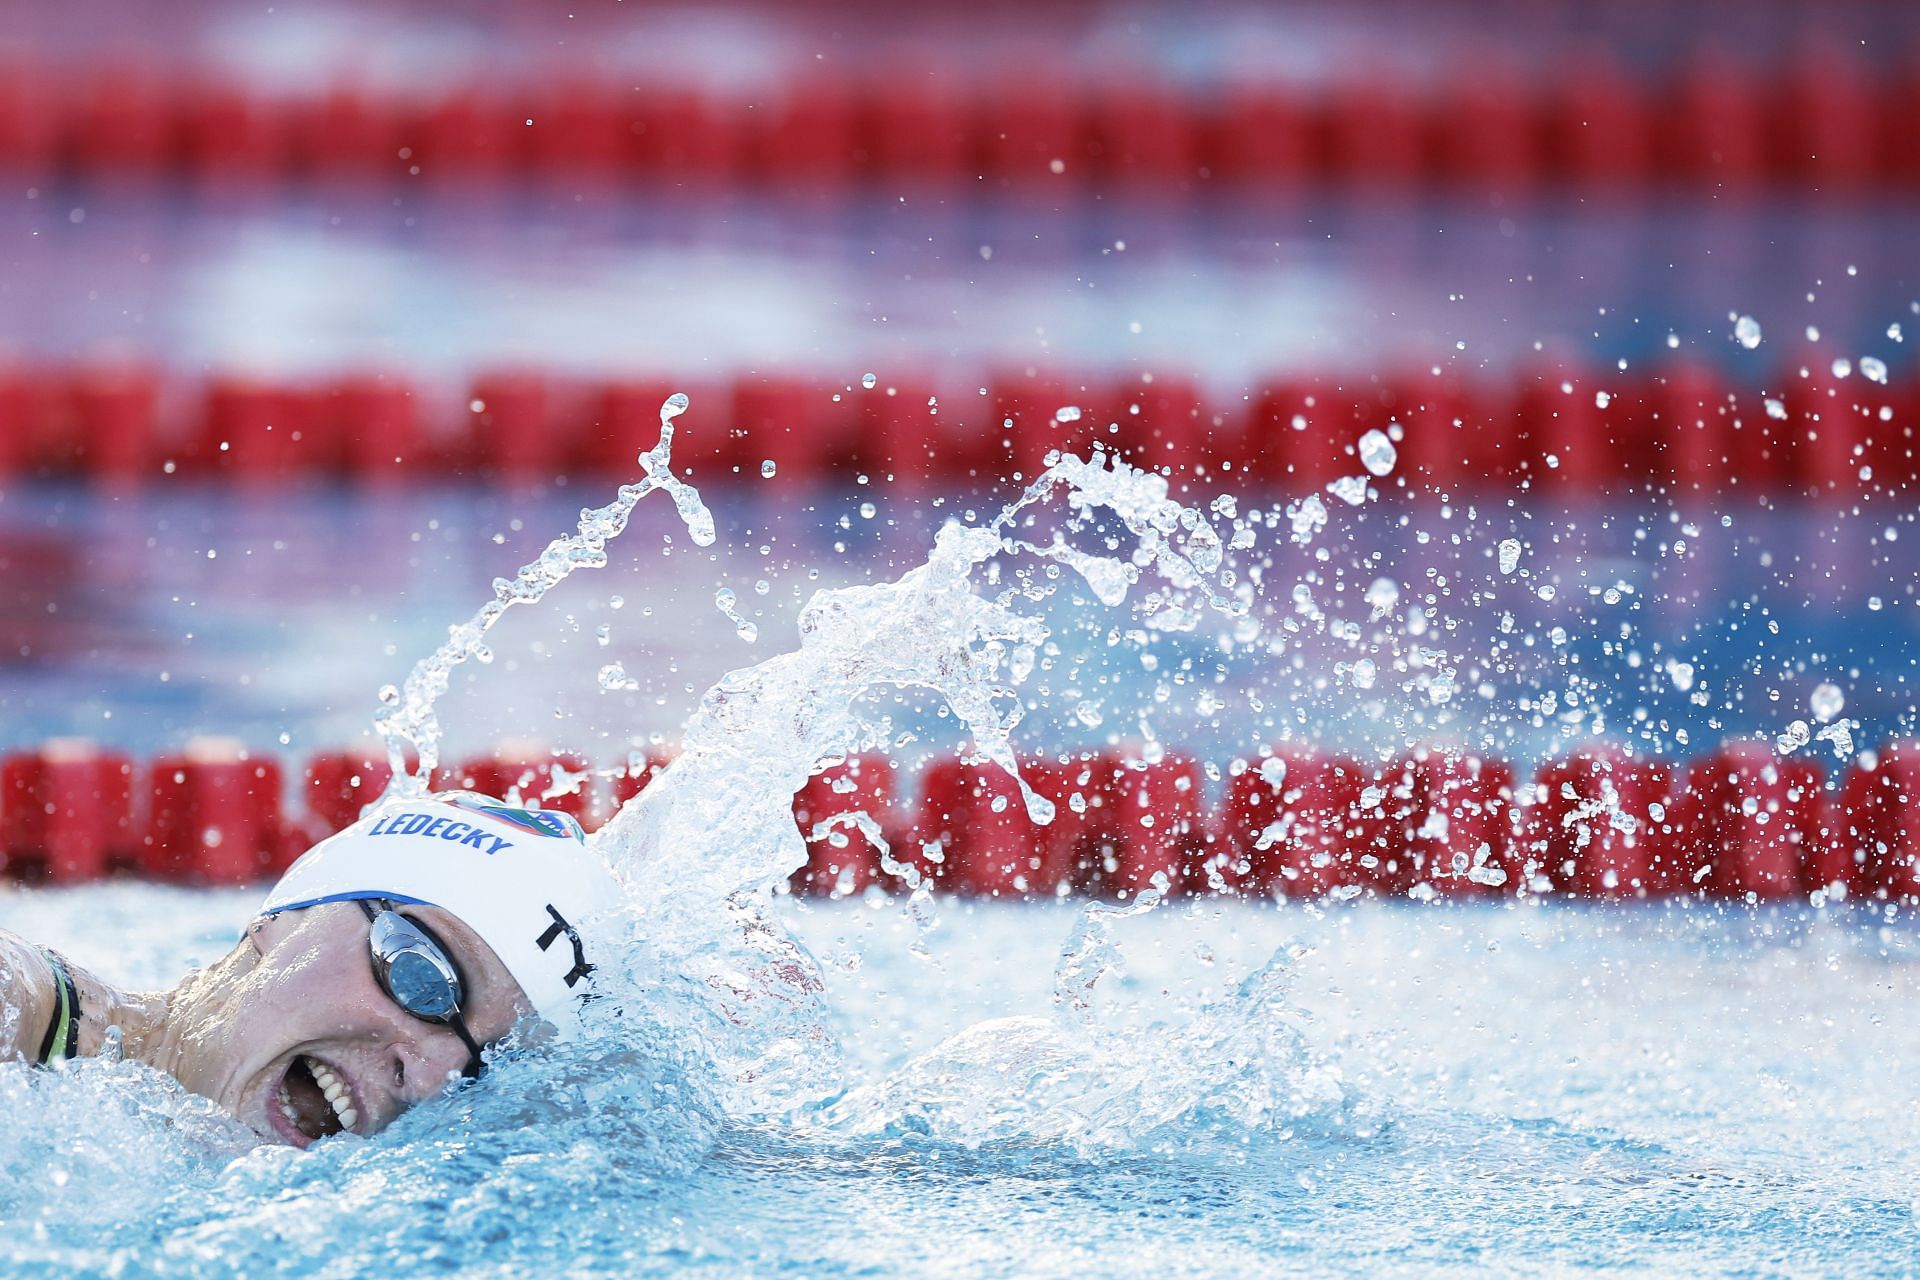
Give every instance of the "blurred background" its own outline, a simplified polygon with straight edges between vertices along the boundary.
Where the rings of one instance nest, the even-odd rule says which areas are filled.
[[[940,519],[998,505],[1053,447],[1102,440],[1197,498],[1225,490],[1272,514],[1354,471],[1362,431],[1395,435],[1400,464],[1363,509],[1327,499],[1329,564],[1275,550],[1264,566],[1333,594],[1393,570],[1406,646],[1432,627],[1455,655],[1441,677],[1367,695],[1335,674],[1351,638],[1314,630],[1243,679],[1286,711],[1238,719],[1176,704],[1154,713],[1161,738],[1221,762],[1287,736],[1383,753],[1431,737],[1527,762],[1609,733],[1678,758],[1730,735],[1789,733],[1817,688],[1837,688],[1858,745],[1911,730],[1915,633],[1911,333],[1920,333],[1920,9],[1875,3],[863,4],[109,4],[7,5],[0,45],[0,743],[32,755],[46,739],[81,737],[142,759],[180,750],[278,760],[284,772],[365,734],[376,698],[534,552],[637,472],[666,393],[691,395],[674,456],[720,517],[720,546],[696,550],[650,502],[607,570],[500,628],[494,663],[462,677],[446,717],[455,758],[511,737],[608,764],[666,750],[700,691],[726,671],[790,646],[798,606],[819,586],[896,574],[922,561]],[[1103,717],[1034,718],[1035,750],[1139,733],[1154,690],[1131,655]],[[1304,611],[1285,588],[1264,605],[1272,622]]]

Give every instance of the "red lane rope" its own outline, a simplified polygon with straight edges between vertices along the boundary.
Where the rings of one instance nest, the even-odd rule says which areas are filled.
[[[1684,766],[1602,745],[1543,764],[1532,783],[1519,783],[1510,764],[1470,754],[1422,747],[1383,765],[1291,745],[1231,766],[1219,805],[1207,805],[1199,763],[1175,752],[1149,763],[1112,748],[1024,762],[1028,782],[1058,809],[1051,826],[1035,825],[1000,771],[947,757],[921,771],[917,804],[903,804],[901,779],[887,759],[859,756],[812,779],[793,800],[810,859],[789,884],[794,893],[833,897],[902,889],[923,878],[944,891],[980,898],[1045,898],[1075,894],[1130,898],[1149,889],[1287,899],[1360,897],[1486,899],[1519,895],[1606,900],[1690,897],[1732,902],[1825,901],[1920,903],[1920,744],[1897,741],[1830,779],[1817,763],[1752,740],[1730,742]],[[201,741],[147,762],[79,740],[59,741],[0,760],[0,871],[76,884],[124,871],[172,883],[249,884],[274,875],[313,842],[353,821],[387,782],[387,764],[367,752],[325,752],[296,767],[222,741]],[[584,759],[514,746],[443,770],[438,782],[568,811],[595,826],[667,764],[665,755],[631,756],[606,787]],[[833,819],[865,810],[888,838],[894,865],[856,828]],[[295,777],[296,804],[285,803],[287,778]]]
[[[348,85],[297,99],[240,87],[211,70],[185,76],[125,65],[78,70],[16,58],[0,70],[0,168],[35,179],[67,174],[131,182],[181,178],[215,191],[261,192],[291,181],[638,187],[655,193],[750,188],[828,192],[875,184],[993,195],[1012,188],[1063,194],[1093,188],[1163,197],[1230,188],[1387,194],[1433,188],[1516,197],[1553,189],[1592,192],[1700,189],[1722,196],[1769,188],[1840,195],[1920,189],[1920,138],[1910,124],[1920,97],[1920,60],[1870,60],[1851,47],[1812,41],[1783,63],[1750,66],[1706,49],[1659,76],[1633,74],[1597,50],[1525,70],[1495,61],[1465,62],[1429,91],[1372,68],[1313,86],[1223,81],[1185,88],[1130,71],[1066,81],[1057,67],[1003,69],[962,80],[928,66],[878,64],[861,77],[812,77],[756,97],[718,97],[695,89],[595,82],[593,75],[560,70],[528,88],[481,77],[439,98],[377,96]]]
[[[1550,495],[1729,492],[1838,501],[1920,485],[1920,381],[1903,375],[1880,383],[1817,360],[1779,371],[1771,390],[1738,389],[1709,367],[1681,362],[1632,374],[1554,366],[1503,377],[1448,375],[1279,376],[1226,392],[1178,375],[1001,370],[893,375],[871,387],[806,376],[744,374],[717,386],[644,378],[591,382],[520,370],[481,375],[463,395],[427,395],[399,376],[355,375],[317,384],[232,376],[181,385],[140,366],[0,369],[0,480],[81,478],[110,487],[160,483],[182,476],[264,488],[295,482],[394,483],[414,478],[472,478],[513,485],[548,483],[559,477],[629,477],[658,436],[658,405],[676,389],[691,393],[697,410],[681,420],[673,460],[698,483],[762,478],[767,462],[786,483],[835,483],[861,473],[911,484],[978,485],[1039,466],[1050,448],[1087,449],[1096,441],[1142,465],[1269,487],[1319,486],[1361,471],[1354,445],[1366,430],[1399,428],[1399,463],[1382,490],[1535,492]]]

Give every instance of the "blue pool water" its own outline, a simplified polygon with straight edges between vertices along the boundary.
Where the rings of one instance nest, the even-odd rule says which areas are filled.
[[[667,979],[629,1006],[629,1025],[556,1059],[508,1061],[488,1084],[422,1108],[376,1139],[331,1139],[309,1155],[248,1146],[202,1105],[136,1068],[91,1064],[50,1076],[1,1067],[0,1222],[11,1274],[346,1275],[370,1274],[1172,1276],[1543,1274],[1908,1275],[1920,1253],[1919,941],[1907,926],[1857,914],[1363,905],[1329,912],[1206,902],[1108,922],[1117,959],[1083,1012],[1053,999],[1051,978],[1082,908],[942,905],[926,929],[899,907],[787,904],[781,916],[821,961],[831,1043],[809,1046],[795,1087],[728,1078],[742,1048],[715,1028],[690,1036]],[[0,896],[0,926],[48,941],[127,984],[161,984],[226,947],[252,898],[121,884]]]

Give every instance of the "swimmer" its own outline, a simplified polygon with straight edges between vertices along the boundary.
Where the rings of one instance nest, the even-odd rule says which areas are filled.
[[[232,951],[162,993],[122,993],[51,951],[0,931],[0,1060],[45,1066],[100,1052],[109,1043],[222,1106],[266,1140],[303,1148],[336,1133],[374,1134],[412,1106],[486,1070],[488,1049],[517,1027],[535,1035],[570,1035],[592,986],[593,957],[577,925],[613,903],[618,886],[571,816],[519,809],[470,793],[443,793],[381,807],[305,853],[276,884]]]

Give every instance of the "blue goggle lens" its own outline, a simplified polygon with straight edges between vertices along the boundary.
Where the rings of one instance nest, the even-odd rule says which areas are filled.
[[[386,971],[387,985],[393,998],[411,1015],[438,1020],[445,1020],[458,1010],[456,993],[440,969],[425,956],[411,952],[404,952],[391,958]]]

